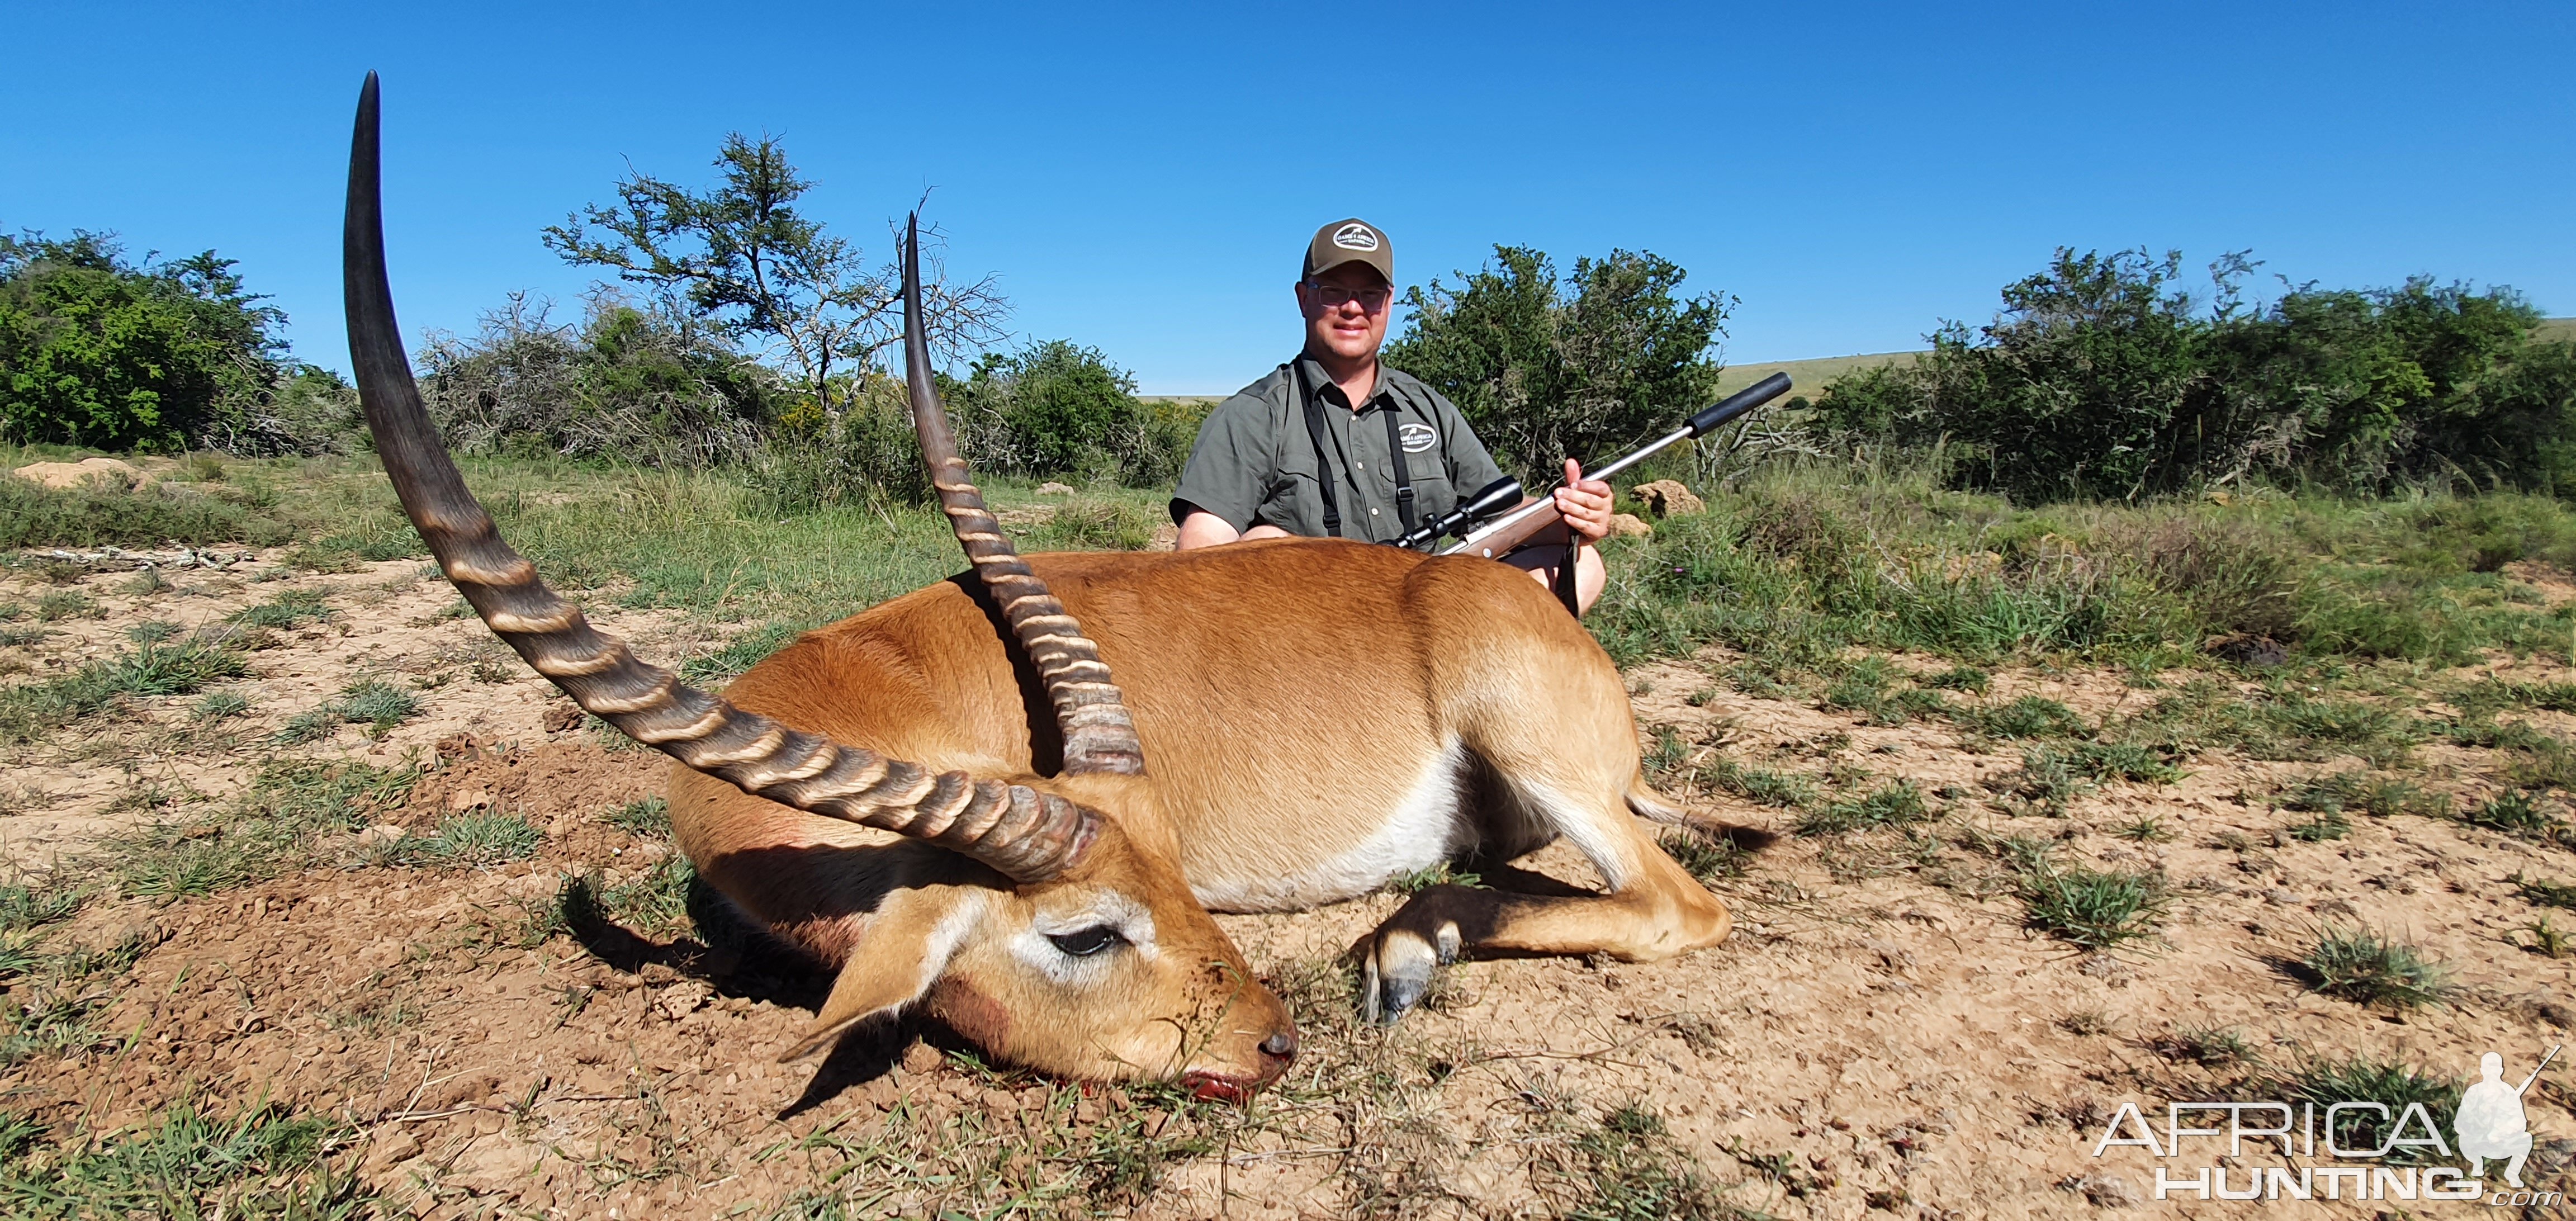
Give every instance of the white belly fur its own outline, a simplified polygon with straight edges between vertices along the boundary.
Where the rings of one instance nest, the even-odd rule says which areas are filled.
[[[1394,878],[1429,868],[1450,858],[1468,832],[1462,812],[1465,752],[1455,741],[1426,764],[1411,787],[1365,841],[1300,873],[1277,877],[1222,879],[1192,886],[1201,904],[1213,910],[1239,912],[1299,910],[1372,892]]]

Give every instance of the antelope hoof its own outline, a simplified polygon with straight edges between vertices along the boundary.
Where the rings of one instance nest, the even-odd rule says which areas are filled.
[[[1420,1001],[1440,967],[1455,960],[1459,942],[1453,926],[1444,929],[1435,942],[1408,928],[1381,929],[1374,947],[1364,960],[1364,984],[1361,998],[1363,1019],[1372,1025],[1391,1026]]]

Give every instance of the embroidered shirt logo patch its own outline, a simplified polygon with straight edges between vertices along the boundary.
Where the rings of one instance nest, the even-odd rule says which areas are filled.
[[[1420,453],[1434,448],[1438,442],[1438,434],[1431,425],[1420,423],[1406,423],[1401,426],[1399,433],[1403,450],[1408,453]]]

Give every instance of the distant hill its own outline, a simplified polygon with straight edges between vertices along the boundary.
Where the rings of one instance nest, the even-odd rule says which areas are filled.
[[[1728,366],[1721,375],[1718,390],[1722,394],[1735,392],[1775,372],[1785,372],[1793,379],[1793,394],[1813,395],[1837,377],[1860,370],[1912,359],[1923,353],[1920,350],[1787,361],[1748,362]],[[2576,318],[2544,319],[2535,332],[2535,338],[2546,341],[2576,341]]]
[[[1746,362],[1727,366],[1720,376],[1718,391],[1723,395],[1743,388],[1775,372],[1785,372],[1793,379],[1793,394],[1813,395],[1834,378],[1863,369],[1911,359],[1922,354],[1921,350],[1781,361]],[[2534,337],[2550,341],[2576,341],[2576,317],[2543,320]],[[1227,396],[1219,395],[1146,395],[1137,397],[1147,402],[1215,403]]]
[[[1895,362],[1909,361],[1922,354],[1919,350],[1786,361],[1756,362],[1730,365],[1721,372],[1718,388],[1720,394],[1730,394],[1777,372],[1789,374],[1793,383],[1792,393],[1812,396],[1828,382],[1841,375]]]

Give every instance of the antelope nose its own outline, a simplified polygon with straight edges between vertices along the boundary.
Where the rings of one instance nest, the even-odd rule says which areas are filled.
[[[1260,1045],[1260,1051],[1266,1056],[1283,1062],[1293,1060],[1297,1051],[1297,1039],[1293,1030],[1282,1030],[1273,1034]]]

